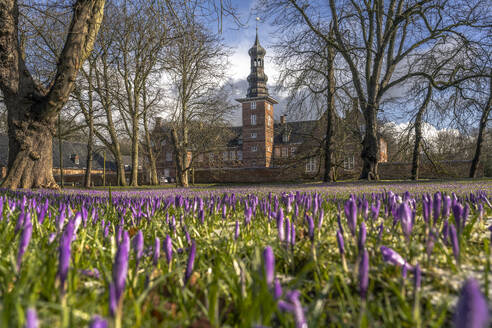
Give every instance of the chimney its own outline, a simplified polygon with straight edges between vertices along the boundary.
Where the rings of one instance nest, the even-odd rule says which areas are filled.
[[[156,127],[160,127],[161,126],[162,118],[160,117],[156,117],[155,119],[155,123]]]
[[[280,122],[281,124],[285,124],[286,120],[286,115],[281,115],[280,118]]]

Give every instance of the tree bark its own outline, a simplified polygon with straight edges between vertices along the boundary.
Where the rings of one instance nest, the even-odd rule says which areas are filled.
[[[84,185],[87,189],[91,187],[91,173],[92,169],[93,153],[93,132],[94,128],[93,123],[93,118],[91,114],[88,124],[89,127],[87,145],[87,153],[86,168],[84,180]]]
[[[489,97],[487,102],[482,112],[482,113],[479,125],[479,130],[477,138],[475,153],[471,164],[469,176],[471,178],[475,178],[477,174],[478,168],[480,161],[483,143],[484,139],[483,135],[486,128],[487,122],[492,109],[492,75],[489,80]]]
[[[369,103],[363,111],[366,125],[364,138],[362,144],[362,149],[361,156],[363,163],[360,179],[373,180],[379,180],[378,169],[378,163],[379,145],[377,131],[377,106]]]
[[[57,71],[51,87],[47,90],[35,82],[24,61],[24,55],[19,45],[18,38],[18,23],[19,11],[17,1],[13,0],[2,0],[0,4],[0,77],[0,88],[4,95],[8,114],[9,140],[9,156],[7,177],[2,184],[3,188],[15,189],[19,187],[26,188],[59,188],[53,177],[52,140],[54,134],[57,115],[66,102],[73,88],[76,75],[82,64],[92,49],[103,16],[104,0],[78,1],[73,5],[73,14],[63,49],[58,59]]]
[[[334,105],[335,85],[334,66],[335,51],[332,46],[328,45],[327,48],[327,102],[326,121],[325,162],[325,167],[323,179],[324,182],[329,182],[334,181],[333,167],[332,156],[333,158],[334,147],[333,142],[334,130],[333,126],[334,120],[334,114],[335,110]],[[332,35],[333,31],[331,28],[330,32]]]
[[[155,158],[153,149],[151,139],[150,133],[148,129],[147,115],[147,111],[146,100],[144,96],[144,105],[143,120],[144,130],[145,134],[146,146],[148,153],[148,157],[150,165],[150,184],[153,185],[158,185],[159,183],[157,176],[156,160]]]
[[[426,96],[424,100],[417,113],[414,125],[414,130],[415,136],[414,147],[412,156],[412,160],[411,179],[414,180],[419,180],[420,160],[420,153],[422,138],[423,138],[422,133],[422,124],[423,116],[426,110],[431,98],[432,94],[432,85],[429,84]]]

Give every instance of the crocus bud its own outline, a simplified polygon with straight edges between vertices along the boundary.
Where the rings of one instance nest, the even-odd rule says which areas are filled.
[[[354,235],[354,238],[356,233],[357,213],[357,206],[356,201],[352,198],[350,198],[345,204],[344,209],[347,220],[347,223],[350,231],[353,237]]]
[[[295,290],[288,293],[287,296],[288,301],[293,305],[293,312],[296,324],[296,328],[308,328],[307,323],[305,319],[304,312],[304,311],[300,302],[299,297],[300,294],[298,290]]]
[[[20,268],[23,256],[30,242],[32,234],[32,225],[29,213],[28,213],[26,217],[23,229],[21,234],[17,258],[17,269],[19,270]]]
[[[361,253],[365,246],[366,238],[367,230],[366,232],[366,227],[364,222],[361,222],[359,230],[358,239],[358,245],[359,253]]]
[[[454,317],[454,326],[457,328],[484,328],[489,327],[489,315],[487,302],[480,290],[478,282],[475,279],[471,278],[466,280],[461,290]]]
[[[36,311],[34,308],[30,308],[27,310],[26,317],[26,322],[24,327],[27,328],[37,328],[39,327],[39,323]]]
[[[281,285],[279,280],[277,279],[275,279],[274,286],[274,298],[277,300],[281,298],[283,293]]]
[[[410,236],[412,231],[413,226],[412,217],[412,212],[411,208],[408,203],[408,202],[405,201],[399,206],[398,213],[403,232],[406,238],[409,239]]]
[[[153,256],[153,262],[154,266],[156,266],[158,262],[160,255],[160,239],[157,237],[155,237],[154,245]]]
[[[369,283],[369,255],[367,250],[363,249],[361,260],[359,264],[359,287],[361,299],[365,300],[367,296],[367,292]]]
[[[143,234],[141,230],[139,230],[133,240],[133,244],[136,262],[136,266],[138,269],[139,262],[143,254],[144,241]]]
[[[344,243],[343,235],[341,233],[338,229],[336,234],[339,250],[341,255],[343,256],[345,252]]]
[[[115,256],[113,267],[112,275],[115,292],[116,301],[119,302],[123,294],[125,287],[128,268],[128,262],[130,245],[128,232],[124,231],[122,234],[122,241],[119,246]]]
[[[234,240],[237,240],[239,237],[240,230],[239,226],[239,222],[240,221],[236,220],[235,227]]]
[[[65,228],[65,229],[60,240],[59,251],[59,264],[58,271],[57,275],[59,279],[62,293],[64,293],[64,287],[68,272],[70,262],[71,250],[71,243],[73,239],[74,231],[74,221],[70,220]]]
[[[441,212],[441,208],[442,198],[440,192],[436,192],[434,195],[433,204],[433,213],[434,223],[435,225],[437,221],[440,216]]]
[[[275,271],[275,260],[272,248],[268,245],[263,251],[263,263],[265,278],[268,285],[270,285],[273,283]]]
[[[172,254],[173,250],[172,249],[172,240],[170,236],[168,235],[166,235],[165,246],[166,259],[169,265],[171,263],[172,259]]]
[[[190,248],[189,256],[188,258],[186,270],[185,274],[184,283],[187,284],[192,274],[193,270],[196,253],[196,244],[195,240],[192,240]]]
[[[308,234],[311,241],[312,242],[314,242],[314,222],[311,216],[310,215],[306,215],[306,219],[308,227]]]

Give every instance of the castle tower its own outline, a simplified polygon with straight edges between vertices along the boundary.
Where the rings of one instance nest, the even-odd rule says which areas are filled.
[[[265,49],[260,45],[257,31],[254,45],[250,48],[248,52],[251,59],[251,71],[247,78],[249,85],[246,98],[235,99],[242,104],[243,162],[245,167],[270,167],[271,163],[273,148],[274,126],[274,112],[273,105],[278,103],[275,99],[269,96],[266,84],[268,79],[264,71],[264,57],[266,53]]]

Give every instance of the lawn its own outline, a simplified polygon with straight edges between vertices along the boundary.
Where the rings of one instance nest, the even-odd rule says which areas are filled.
[[[490,280],[492,207],[490,203],[492,180],[464,180],[456,181],[398,182],[278,185],[196,186],[189,189],[91,190],[68,189],[61,192],[45,191],[0,191],[0,327],[17,327],[38,323],[40,327],[236,327],[323,327],[439,327],[475,323],[477,327],[489,327],[490,319],[487,315],[492,295]]]

